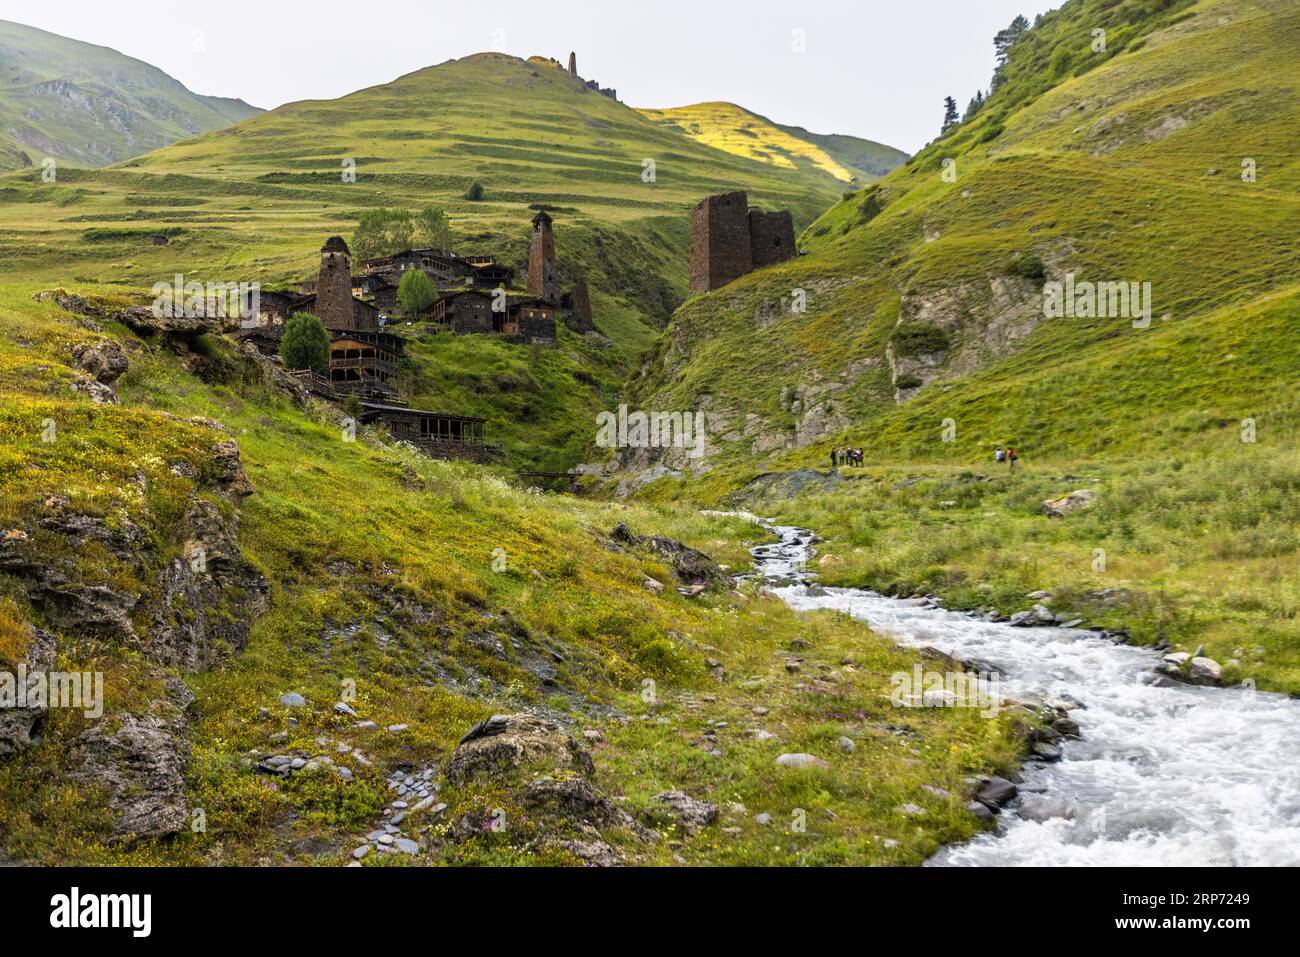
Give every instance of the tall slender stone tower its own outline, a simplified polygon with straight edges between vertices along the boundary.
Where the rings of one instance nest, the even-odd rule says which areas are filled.
[[[321,265],[316,291],[315,311],[326,329],[333,331],[352,331],[357,328],[356,309],[353,298],[350,265],[350,252],[346,243],[341,237],[335,236],[328,239],[321,251]]]
[[[571,77],[577,77],[576,52],[571,52],[569,57],[568,66],[568,71]]]
[[[555,303],[559,300],[558,284],[555,268],[555,251],[551,217],[542,209],[532,221],[533,229],[531,236],[529,256],[528,293]]]

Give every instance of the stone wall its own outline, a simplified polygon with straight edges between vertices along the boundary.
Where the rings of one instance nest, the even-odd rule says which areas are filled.
[[[751,208],[748,212],[752,262],[754,269],[788,260],[796,255],[795,237],[792,216],[789,211],[767,212]]]

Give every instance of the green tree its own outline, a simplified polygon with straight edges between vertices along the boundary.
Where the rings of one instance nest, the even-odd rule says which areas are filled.
[[[966,122],[973,118],[977,112],[981,109],[985,101],[982,91],[977,90],[976,94],[970,100],[963,116],[963,122]]]
[[[361,215],[350,245],[354,259],[359,261],[392,254],[412,247],[415,231],[415,219],[408,210],[380,208],[366,211]]]
[[[290,370],[310,370],[323,375],[328,370],[330,350],[329,336],[320,319],[314,314],[299,312],[293,314],[286,324],[281,341],[280,352],[285,367]]]
[[[452,240],[449,220],[442,209],[427,205],[414,218],[414,242],[417,247],[430,248],[446,251],[451,250]]]
[[[995,36],[994,41],[996,56],[1000,66],[1006,63],[1011,49],[1022,39],[1029,29],[1030,25],[1028,20],[1022,15],[1018,15],[1006,29],[998,32]]]
[[[956,102],[953,97],[949,96],[944,99],[944,107],[945,113],[941,131],[941,135],[945,134],[954,128],[959,125],[960,121]]]
[[[480,201],[484,198],[485,192],[483,185],[479,182],[474,182],[468,190],[465,198],[471,201]]]
[[[422,269],[410,269],[403,274],[398,286],[397,297],[402,306],[412,318],[417,318],[437,300],[437,292],[431,279]]]

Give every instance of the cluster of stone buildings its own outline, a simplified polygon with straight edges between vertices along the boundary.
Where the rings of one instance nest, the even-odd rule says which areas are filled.
[[[440,294],[426,318],[440,328],[459,334],[490,334],[521,342],[554,342],[558,315],[577,332],[595,331],[587,281],[581,276],[570,292],[562,293],[556,266],[553,220],[542,210],[532,220],[526,293],[509,293],[516,271],[488,256],[462,256],[440,249],[412,249],[365,261],[359,274],[354,274],[350,251],[342,237],[331,237],[322,248],[318,277],[301,284],[297,293],[261,292],[256,324],[233,333],[268,356],[278,355],[285,324],[294,313],[316,314],[330,335],[330,355],[327,373],[294,373],[313,394],[338,402],[354,396],[361,404],[360,422],[381,422],[399,437],[437,457],[485,460],[492,450],[485,440],[483,418],[409,408],[398,384],[405,341],[388,319],[400,309],[396,294],[403,275],[416,268],[427,274]]]
[[[691,227],[690,294],[695,295],[716,289],[759,268],[793,258],[797,253],[792,217],[790,211],[766,212],[749,206],[744,190],[705,198],[692,210]]]
[[[349,328],[374,329],[387,325],[401,310],[397,294],[403,275],[412,270],[422,270],[440,294],[425,318],[440,329],[459,334],[494,334],[517,342],[555,341],[557,317],[580,334],[595,330],[586,278],[580,277],[570,292],[561,292],[556,265],[553,220],[542,210],[532,220],[526,293],[508,291],[515,281],[515,270],[489,256],[462,256],[441,249],[411,249],[362,262],[360,272],[353,275],[349,249],[340,237],[332,237],[323,249],[319,277],[300,284],[298,295],[262,293],[263,326],[271,330],[295,312],[312,312],[320,317],[328,329],[343,328],[344,321],[353,321]]]

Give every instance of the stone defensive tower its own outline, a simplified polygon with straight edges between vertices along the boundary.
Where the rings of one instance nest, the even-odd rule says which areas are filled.
[[[353,299],[349,248],[341,237],[335,236],[328,239],[321,251],[321,265],[315,296],[315,310],[326,329],[333,331],[351,331],[356,329],[356,308]]]
[[[577,77],[576,52],[571,52],[569,56],[568,69],[570,76]]]
[[[532,221],[533,229],[530,242],[528,276],[528,293],[554,303],[559,301],[558,284],[555,267],[555,251],[551,217],[542,209]]]
[[[691,231],[690,294],[695,295],[716,289],[750,272],[753,267],[747,197],[744,190],[705,198],[692,210]]]

